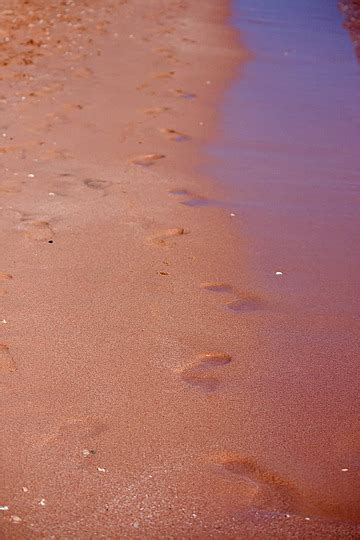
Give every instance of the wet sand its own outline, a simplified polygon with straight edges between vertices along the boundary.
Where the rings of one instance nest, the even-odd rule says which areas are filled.
[[[245,382],[257,389],[263,368],[254,364],[250,352],[261,345],[261,323],[255,314],[269,307],[268,299],[250,290],[238,260],[244,255],[238,220],[228,209],[205,203],[225,197],[225,187],[197,172],[206,159],[199,149],[216,132],[216,105],[234,71],[248,54],[238,45],[238,37],[225,22],[228,10],[217,2],[121,2],[35,3],[30,14],[28,5],[16,0],[2,7],[0,104],[3,170],[0,195],[1,221],[0,313],[1,441],[1,533],[4,538],[276,538],[356,537],[357,527],[325,506],[298,481],[267,464],[257,446],[245,450],[242,441],[261,429],[251,398],[240,390]],[[243,345],[232,338],[243,333]],[[251,312],[245,322],[240,315]]]

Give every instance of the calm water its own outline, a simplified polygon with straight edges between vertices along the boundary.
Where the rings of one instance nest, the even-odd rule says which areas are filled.
[[[360,519],[359,490],[360,465],[358,408],[359,404],[360,322],[359,318],[360,298],[360,69],[335,0],[235,0],[233,4],[233,22],[240,29],[243,40],[254,55],[228,92],[222,109],[223,119],[220,139],[210,148],[215,160],[217,177],[230,185],[242,234],[246,242],[246,288],[266,296],[272,306],[271,313],[256,314],[257,342],[253,354],[246,345],[247,360],[257,374],[255,384],[241,388],[254,402],[254,432],[244,443],[248,452],[255,448],[262,461],[286,474],[322,505],[322,515],[356,521]],[[239,342],[247,337],[233,336]],[[284,276],[276,276],[275,271],[282,271]]]

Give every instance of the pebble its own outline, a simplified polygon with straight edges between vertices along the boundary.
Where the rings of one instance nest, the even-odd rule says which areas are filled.
[[[281,271],[276,271],[275,274],[279,276],[284,274],[283,273],[282,271]]]
[[[8,511],[9,509],[10,508],[6,505],[2,506],[0,506],[0,511]]]
[[[11,519],[14,523],[20,523],[22,520],[19,516],[13,515],[12,514]]]
[[[106,472],[106,469],[105,468],[97,467],[97,470],[100,472]]]
[[[347,468],[342,468],[341,471],[343,472],[347,472],[350,470]]]
[[[39,502],[38,504],[41,506],[45,506],[46,505],[46,501],[43,497]]]

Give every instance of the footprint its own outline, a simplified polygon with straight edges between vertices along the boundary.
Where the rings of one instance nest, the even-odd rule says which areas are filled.
[[[190,196],[191,194],[188,190],[184,189],[172,189],[174,190],[170,190],[169,192],[171,195],[180,196]]]
[[[18,193],[21,191],[19,187],[12,187],[3,185],[1,186],[0,187],[0,194],[9,194]]]
[[[173,129],[164,128],[160,129],[161,132],[162,133],[167,136],[170,140],[178,142],[182,142],[191,140],[190,136],[175,130]]]
[[[199,368],[204,369],[208,369],[214,367],[221,366],[229,364],[233,360],[230,354],[222,352],[213,352],[211,353],[206,353],[199,356],[200,363],[199,364]]]
[[[175,189],[168,192],[172,195],[186,197],[188,199],[181,201],[181,204],[191,207],[202,206],[207,206],[216,202],[201,196],[199,196],[185,189]]]
[[[47,221],[39,220],[34,220],[30,221],[25,221],[18,227],[23,230],[26,237],[32,240],[45,242],[46,241],[52,243],[54,235],[49,223]]]
[[[189,100],[195,99],[197,97],[196,94],[179,89],[175,89],[170,92],[173,94],[177,97],[184,99]]]
[[[4,343],[0,343],[0,373],[11,373],[16,371],[17,369],[16,365],[13,359],[8,346]]]
[[[155,75],[154,76],[155,79],[168,79],[172,78],[175,74],[175,71],[170,71],[168,72],[162,72]]]
[[[227,309],[228,309],[237,313],[243,313],[256,311],[264,309],[266,305],[265,301],[259,297],[246,294],[244,294],[234,301],[229,303],[226,305]]]
[[[13,276],[10,274],[5,272],[1,272],[0,270],[0,281],[5,281],[13,279]]]
[[[183,368],[180,372],[182,380],[191,386],[199,389],[205,392],[213,392],[217,390],[220,384],[220,379],[214,375],[214,369],[227,365],[232,361],[231,355],[221,352],[215,352],[213,353],[206,353],[198,356],[198,358],[195,364]]]
[[[190,369],[188,370],[184,370],[181,374],[182,380],[188,384],[193,387],[201,390],[207,393],[211,393],[215,392],[218,388],[220,384],[219,379],[213,376],[206,373],[195,372]]]
[[[168,111],[172,109],[169,107],[152,107],[154,108],[150,108],[143,110],[144,114],[146,114],[154,117],[159,115],[160,114]]]
[[[165,155],[159,154],[145,154],[147,155],[140,156],[135,158],[131,160],[132,163],[139,166],[146,167],[152,166],[155,162],[161,159],[165,158]]]
[[[171,228],[163,231],[154,237],[152,237],[152,241],[157,244],[164,245],[166,244],[168,240],[181,236],[188,234],[191,232],[186,229],[182,228]]]
[[[206,282],[201,284],[201,288],[212,292],[228,293],[232,293],[234,288],[230,285],[226,283],[219,282]]]
[[[269,510],[284,511],[297,511],[301,510],[301,497],[293,485],[288,481],[277,474],[265,469],[258,465],[254,459],[232,452],[226,452],[211,457],[211,462],[216,468],[216,472],[228,478],[233,480],[247,483],[254,487],[254,494],[255,500],[252,502],[258,507]]]
[[[112,185],[112,183],[108,181],[99,179],[95,179],[87,178],[89,179],[84,179],[83,182],[88,188],[96,190],[103,191]]]
[[[47,444],[68,442],[78,444],[89,441],[91,441],[106,431],[107,431],[108,427],[103,421],[97,418],[86,417],[84,418],[71,418],[65,421],[57,428],[55,432],[48,434],[41,438],[40,443],[42,445]]]

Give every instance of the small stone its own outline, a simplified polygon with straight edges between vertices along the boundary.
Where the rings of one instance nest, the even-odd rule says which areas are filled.
[[[305,520],[310,521],[310,518],[309,517],[305,517]]]
[[[39,502],[38,504],[41,506],[45,506],[46,505],[46,501],[43,497]]]
[[[90,449],[84,449],[82,452],[83,456],[86,457],[91,456],[89,455],[94,455],[96,454],[96,450],[92,449],[88,450]]]
[[[234,213],[230,213],[231,218],[232,217],[235,217],[237,215]]]
[[[12,514],[11,519],[14,523],[20,523],[22,520],[19,516],[13,515]]]
[[[282,271],[281,271],[276,271],[275,274],[279,276],[284,274],[283,273]]]
[[[97,467],[97,470],[100,472],[106,472],[106,469],[105,468]]]
[[[140,525],[138,521],[134,521],[132,524],[133,527],[135,528],[139,528]]]
[[[35,175],[33,173],[29,173],[28,176],[30,178],[35,178]]]
[[[8,511],[9,509],[10,508],[6,505],[2,506],[0,506],[0,511]]]
[[[342,468],[341,471],[343,472],[347,472],[350,470],[347,468]]]
[[[30,490],[28,488],[24,486],[23,488],[22,486],[22,490],[25,494],[26,493]]]

